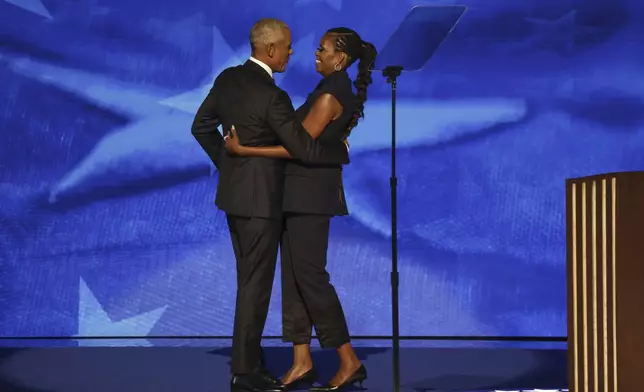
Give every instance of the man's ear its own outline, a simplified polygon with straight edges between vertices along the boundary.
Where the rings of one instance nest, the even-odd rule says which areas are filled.
[[[275,52],[275,45],[273,44],[268,44],[267,51],[268,56],[272,58],[274,56]]]

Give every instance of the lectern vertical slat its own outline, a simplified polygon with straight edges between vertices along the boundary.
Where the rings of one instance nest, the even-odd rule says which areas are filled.
[[[592,226],[592,183],[588,182],[582,183],[583,195],[582,205],[583,237],[583,252],[582,263],[583,279],[582,283],[583,293],[583,330],[585,354],[584,357],[584,386],[586,391],[591,392],[595,392],[593,388],[593,381],[594,377],[593,366],[594,349],[593,344],[593,329],[592,298],[593,294],[592,275],[592,259],[593,249]]]
[[[579,224],[580,220],[578,211],[579,187],[577,183],[570,183],[566,190],[567,194],[567,198],[566,202],[567,206],[567,235],[568,239],[567,254],[568,255],[567,272],[569,282],[568,287],[568,321],[569,325],[568,332],[569,368],[569,387],[574,391],[580,391],[579,381],[580,377],[579,371],[581,358],[580,351],[579,333],[580,329],[579,324],[579,264]]]
[[[598,225],[598,230],[596,238],[598,239],[598,255],[599,259],[598,263],[599,275],[596,283],[600,294],[598,301],[598,322],[600,323],[599,332],[598,355],[598,391],[609,392],[608,385],[608,376],[606,371],[608,364],[608,347],[607,343],[608,337],[608,325],[607,306],[609,296],[607,290],[608,286],[607,282],[607,255],[606,248],[607,244],[606,229],[606,200],[607,196],[606,187],[606,180],[602,179],[599,183],[597,191],[599,201],[597,205]]]
[[[598,302],[600,297],[598,279],[599,276],[598,261],[599,241],[597,239],[598,229],[597,224],[598,220],[597,201],[597,195],[598,189],[596,180],[592,184],[591,203],[592,207],[591,222],[592,262],[591,278],[592,294],[591,305],[592,303],[592,353],[592,392],[599,392],[599,359],[600,355],[599,344],[599,335],[600,331]]]
[[[611,376],[613,392],[619,392],[618,384],[617,361],[617,337],[618,333],[617,324],[617,238],[617,220],[616,216],[617,202],[617,178],[610,178],[610,187],[611,191],[609,196],[610,206],[610,248],[611,252],[610,263],[611,291],[610,312],[611,318],[610,335],[610,350],[612,358],[612,366],[608,366]]]

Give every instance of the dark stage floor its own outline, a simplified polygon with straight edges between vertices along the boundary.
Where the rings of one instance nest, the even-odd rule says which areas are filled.
[[[5,343],[0,349],[0,391],[5,392],[180,392],[228,392],[228,366],[230,351],[228,347],[72,347],[11,347]],[[401,351],[402,391],[473,391],[555,389],[566,387],[566,353],[561,349],[491,348],[439,348],[435,347],[413,348],[404,347]],[[369,378],[364,386],[370,391],[392,391],[392,350],[388,347],[370,347],[362,345],[357,350],[369,373]],[[266,347],[266,355],[275,374],[281,375],[290,364],[291,350],[286,347]],[[316,350],[313,355],[323,381],[332,376],[337,363],[334,352]]]

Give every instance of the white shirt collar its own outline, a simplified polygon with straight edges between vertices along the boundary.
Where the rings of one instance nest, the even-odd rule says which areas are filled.
[[[250,59],[250,61],[252,61],[262,67],[271,77],[271,78],[273,77],[273,73],[269,66],[257,59],[251,56]]]

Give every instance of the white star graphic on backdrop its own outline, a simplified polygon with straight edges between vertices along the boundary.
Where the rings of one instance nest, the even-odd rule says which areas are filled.
[[[52,19],[51,15],[47,9],[40,0],[4,0],[7,2],[28,11],[44,17],[48,19]]]
[[[201,88],[167,98],[170,94],[165,91],[159,91],[128,84],[99,75],[40,62],[27,58],[12,58],[8,56],[0,56],[7,57],[13,70],[86,98],[97,105],[128,116],[134,120],[127,125],[110,133],[100,140],[87,156],[51,188],[49,198],[50,203],[56,203],[63,194],[89,185],[98,174],[113,172],[101,179],[102,186],[120,186],[124,181],[163,175],[170,172],[198,170],[209,166],[211,175],[215,172],[214,166],[205,155],[190,133],[190,127],[198,106],[206,96],[212,82],[212,76]],[[227,44],[217,29],[213,27],[213,70],[215,74],[227,66],[239,64],[239,56]],[[222,67],[217,67],[217,58],[227,58]]]
[[[80,278],[79,297],[78,326],[78,334],[74,337],[85,336],[147,336],[168,307],[166,306],[132,317],[118,321],[113,321],[106,312],[82,278]],[[122,339],[124,340],[110,341],[110,345],[131,346],[152,346],[147,340],[133,339]],[[82,339],[77,341],[80,346],[90,346],[101,345],[100,341]]]
[[[296,0],[294,4],[297,6],[301,6],[313,3],[325,3],[332,8],[337,11],[341,11],[342,7],[343,0]]]

